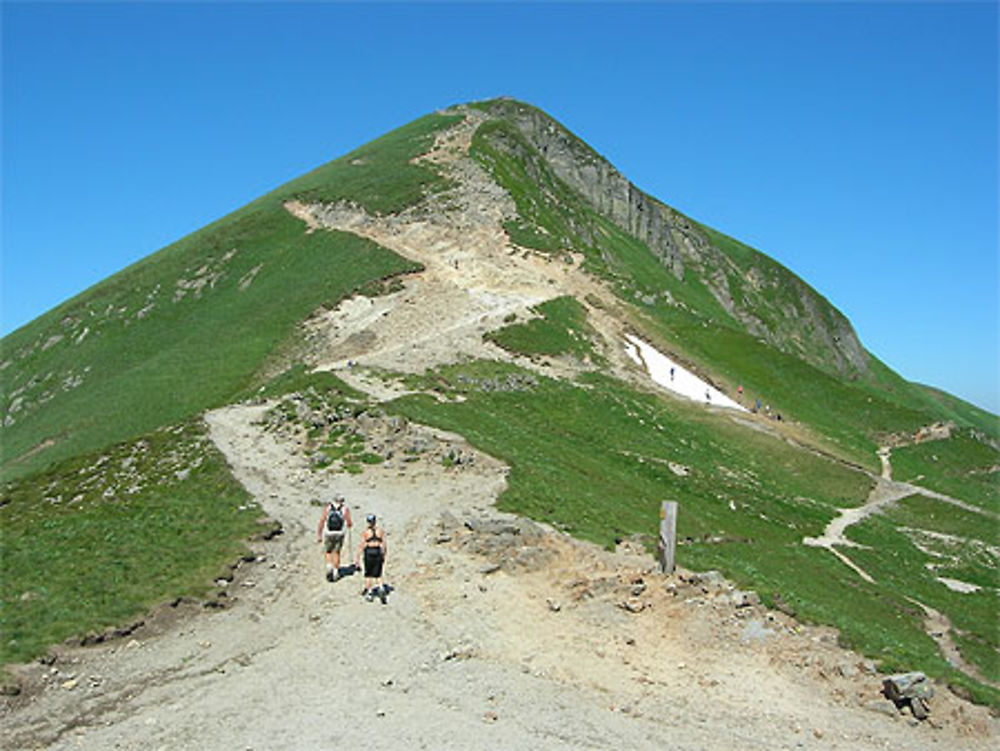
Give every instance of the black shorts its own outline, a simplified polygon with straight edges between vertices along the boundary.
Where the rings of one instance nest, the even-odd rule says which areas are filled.
[[[384,557],[380,547],[364,547],[364,573],[366,577],[374,578],[378,578],[382,576],[382,572]]]

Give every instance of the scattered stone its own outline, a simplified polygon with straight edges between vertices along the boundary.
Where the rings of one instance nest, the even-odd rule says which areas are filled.
[[[472,657],[476,651],[470,646],[462,646],[453,649],[445,653],[441,657],[441,661],[447,661],[467,659]]]
[[[841,662],[836,667],[836,672],[843,677],[848,678],[855,677],[859,672],[857,668],[854,664],[847,662]]]
[[[79,679],[73,678],[66,681],[61,684],[61,687],[66,690],[72,690],[76,688],[79,683]]]
[[[497,563],[488,563],[479,569],[480,573],[484,575],[488,575],[500,570],[501,569],[501,565]]]
[[[619,604],[619,607],[627,611],[628,612],[637,614],[649,607],[648,603],[635,599],[629,599]]]
[[[690,580],[693,585],[702,587],[708,590],[721,590],[726,588],[727,584],[725,579],[719,571],[711,570],[711,571],[699,573],[694,573],[690,575]]]
[[[755,591],[746,591],[736,590],[730,594],[731,603],[737,608],[741,608],[754,607],[760,605],[760,597]]]
[[[559,612],[561,609],[561,604],[551,598],[547,598],[546,601],[550,611],[555,612]]]
[[[0,683],[0,695],[12,697],[17,696],[21,693],[21,688],[19,684],[12,682],[6,682]]]
[[[498,717],[497,713],[491,710],[484,713],[483,718],[484,722],[493,723],[497,721]]]
[[[672,462],[668,462],[668,466],[671,472],[676,475],[682,477],[687,477],[690,473],[690,469],[689,467]]]
[[[909,673],[893,675],[883,681],[883,695],[894,704],[898,709],[902,710],[908,707],[913,715],[918,720],[926,719],[930,711],[929,700],[934,696],[935,690],[922,672],[915,671]]]

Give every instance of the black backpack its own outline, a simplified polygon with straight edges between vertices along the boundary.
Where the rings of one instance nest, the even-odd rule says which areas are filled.
[[[327,530],[331,532],[339,532],[343,530],[345,520],[342,511],[332,504],[331,504],[327,519]]]

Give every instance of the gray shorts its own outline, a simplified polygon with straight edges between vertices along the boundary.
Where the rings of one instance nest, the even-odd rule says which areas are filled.
[[[341,552],[345,535],[342,531],[337,533],[324,531],[323,536],[324,549],[326,553]]]

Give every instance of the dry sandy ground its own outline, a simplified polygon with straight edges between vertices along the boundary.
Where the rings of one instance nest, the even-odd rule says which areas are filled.
[[[533,571],[494,566],[459,542],[470,535],[461,519],[506,519],[490,506],[504,486],[505,469],[479,453],[472,465],[448,468],[423,462],[351,476],[309,472],[293,441],[255,426],[263,407],[231,407],[208,415],[213,438],[228,457],[238,477],[286,532],[257,548],[264,561],[244,566],[230,587],[232,607],[152,621],[129,636],[94,647],[62,649],[55,664],[30,669],[38,692],[7,707],[2,747],[70,749],[315,749],[326,748],[585,749],[782,749],[985,748],[999,737],[995,719],[941,690],[932,702],[932,721],[923,723],[866,708],[878,699],[879,677],[865,672],[861,658],[837,648],[829,631],[807,628],[757,606],[736,609],[724,587],[697,586],[652,572],[652,559],[632,550],[609,553],[547,530],[535,544],[547,562]],[[315,534],[319,511],[310,500],[344,491],[358,516],[375,511],[384,522],[390,545],[387,578],[394,588],[386,605],[361,599],[358,575],[327,583]],[[457,520],[441,526],[443,510]]]

